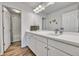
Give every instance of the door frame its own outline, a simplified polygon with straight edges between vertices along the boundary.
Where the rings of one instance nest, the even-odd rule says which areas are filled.
[[[4,13],[3,8],[4,6],[2,4],[2,22],[3,34],[3,54],[4,52],[4,22],[3,11]]]
[[[5,5],[2,5],[2,26],[3,32],[2,30],[3,34],[3,40],[2,38],[3,42],[3,45],[2,43],[3,47],[3,54],[5,52],[4,49],[5,42],[4,41],[4,19],[3,14],[4,10],[3,12],[3,7],[9,7]],[[21,17],[20,22],[20,39],[21,41],[22,31],[21,33],[22,24],[21,26],[22,16],[22,11],[20,10],[19,9],[20,13],[20,19]],[[11,7],[8,8],[19,10],[18,9]],[[10,23],[11,25],[11,20]],[[9,27],[11,28],[11,26]],[[9,30],[11,31],[11,29]],[[11,36],[11,33],[10,34]]]

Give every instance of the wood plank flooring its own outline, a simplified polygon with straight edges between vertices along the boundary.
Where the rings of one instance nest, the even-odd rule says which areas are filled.
[[[2,55],[5,56],[35,56],[32,52],[28,47],[22,48],[21,49],[21,45],[20,42],[15,42],[11,44],[11,46],[6,50],[8,51],[4,51],[6,52]]]

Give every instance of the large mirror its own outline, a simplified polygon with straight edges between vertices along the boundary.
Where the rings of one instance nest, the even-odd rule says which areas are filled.
[[[73,4],[72,2],[57,2],[57,3],[55,3],[53,7],[51,6],[49,7],[49,9],[48,9],[49,12],[47,13],[47,15],[45,19],[43,19],[43,28],[44,30],[49,30],[49,31],[52,31],[54,30],[57,29],[57,28],[60,29],[60,28],[64,28],[64,30],[65,32],[79,32],[79,3],[74,2]],[[52,11],[50,10],[50,7],[52,9]],[[46,12],[45,10],[44,12]],[[52,8],[51,7],[52,7]]]

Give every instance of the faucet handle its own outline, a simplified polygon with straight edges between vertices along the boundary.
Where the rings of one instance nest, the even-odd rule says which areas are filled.
[[[62,26],[60,29],[60,34],[62,34],[64,30],[64,28]]]

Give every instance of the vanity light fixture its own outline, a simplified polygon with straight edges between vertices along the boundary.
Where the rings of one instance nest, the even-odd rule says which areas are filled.
[[[47,5],[49,6],[50,5],[55,4],[55,2],[49,2]]]
[[[5,7],[2,9],[5,11],[7,11],[7,8]]]
[[[35,12],[39,10],[39,9],[43,7],[40,5],[33,10]]]
[[[35,13],[38,13],[44,10],[45,10],[45,8],[53,4],[55,4],[55,2],[48,2],[48,3],[44,5],[40,5],[33,10]]]
[[[19,13],[20,13],[20,11],[16,9],[12,9],[14,12]]]
[[[39,13],[41,11],[45,9],[42,5],[40,5],[33,10],[35,13]]]
[[[38,13],[42,11],[46,9],[42,7],[42,8],[35,12]]]

